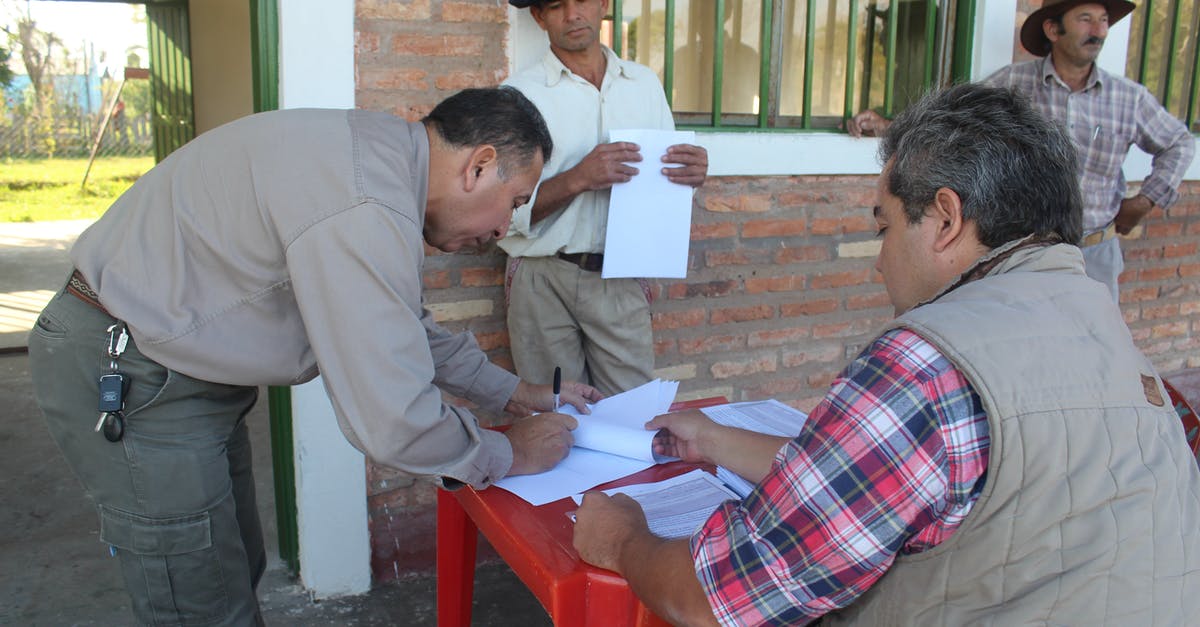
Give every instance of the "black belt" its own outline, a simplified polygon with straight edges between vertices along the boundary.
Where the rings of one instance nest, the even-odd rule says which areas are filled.
[[[89,286],[80,272],[76,269],[72,273],[65,290],[80,300],[98,309],[107,315],[111,316],[104,306],[99,302],[97,293]]]
[[[568,253],[558,252],[556,256],[561,259],[571,263],[586,271],[597,272],[601,271],[603,266],[603,253]]]

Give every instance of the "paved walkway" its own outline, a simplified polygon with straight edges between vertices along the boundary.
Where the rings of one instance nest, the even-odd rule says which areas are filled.
[[[29,223],[0,223],[0,351],[26,346],[26,337],[39,312],[65,281],[71,266],[67,253],[77,237],[92,221],[87,220]]]

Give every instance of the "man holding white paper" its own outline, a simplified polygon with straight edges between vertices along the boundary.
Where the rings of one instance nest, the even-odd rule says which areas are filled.
[[[547,384],[556,366],[562,366],[564,378],[589,382],[608,395],[633,388],[650,380],[654,362],[647,282],[634,278],[602,279],[611,186],[630,181],[640,171],[633,164],[644,160],[638,143],[610,139],[611,129],[674,130],[673,118],[657,76],[649,68],[620,58],[600,42],[600,28],[609,0],[509,0],[514,7],[530,9],[532,16],[546,33],[551,47],[541,62],[511,77],[505,84],[517,88],[536,104],[546,121],[556,146],[533,199],[515,212],[508,236],[499,244],[510,257],[506,281],[509,305],[508,322],[515,368],[523,378]],[[707,152],[691,143],[670,145],[659,159],[663,175],[673,184],[699,188],[707,176]],[[638,255],[657,254],[657,249],[635,251]]]

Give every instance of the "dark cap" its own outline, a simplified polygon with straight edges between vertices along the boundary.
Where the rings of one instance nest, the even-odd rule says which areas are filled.
[[[1135,6],[1132,2],[1124,0],[1045,0],[1041,8],[1031,14],[1023,23],[1020,33],[1021,44],[1031,53],[1037,56],[1045,56],[1051,52],[1051,43],[1045,34],[1043,27],[1045,20],[1060,17],[1069,10],[1081,4],[1097,4],[1105,6],[1108,16],[1108,24],[1113,25],[1134,10]]]
[[[508,0],[509,4],[517,8],[527,8],[533,5],[537,4],[543,0]]]

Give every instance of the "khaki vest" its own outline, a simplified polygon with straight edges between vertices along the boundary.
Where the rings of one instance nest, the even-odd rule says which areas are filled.
[[[899,557],[887,574],[850,607],[826,617],[826,624],[893,625],[1183,625],[1200,623],[1200,472],[1186,445],[1181,425],[1152,366],[1134,345],[1129,332],[1105,287],[1083,276],[1081,255],[1074,246],[1060,245],[1016,252],[981,279],[966,284],[898,318],[893,326],[909,328],[933,344],[963,372],[980,396],[989,421],[991,447],[983,492],[956,533],[943,544],[921,553]]]

